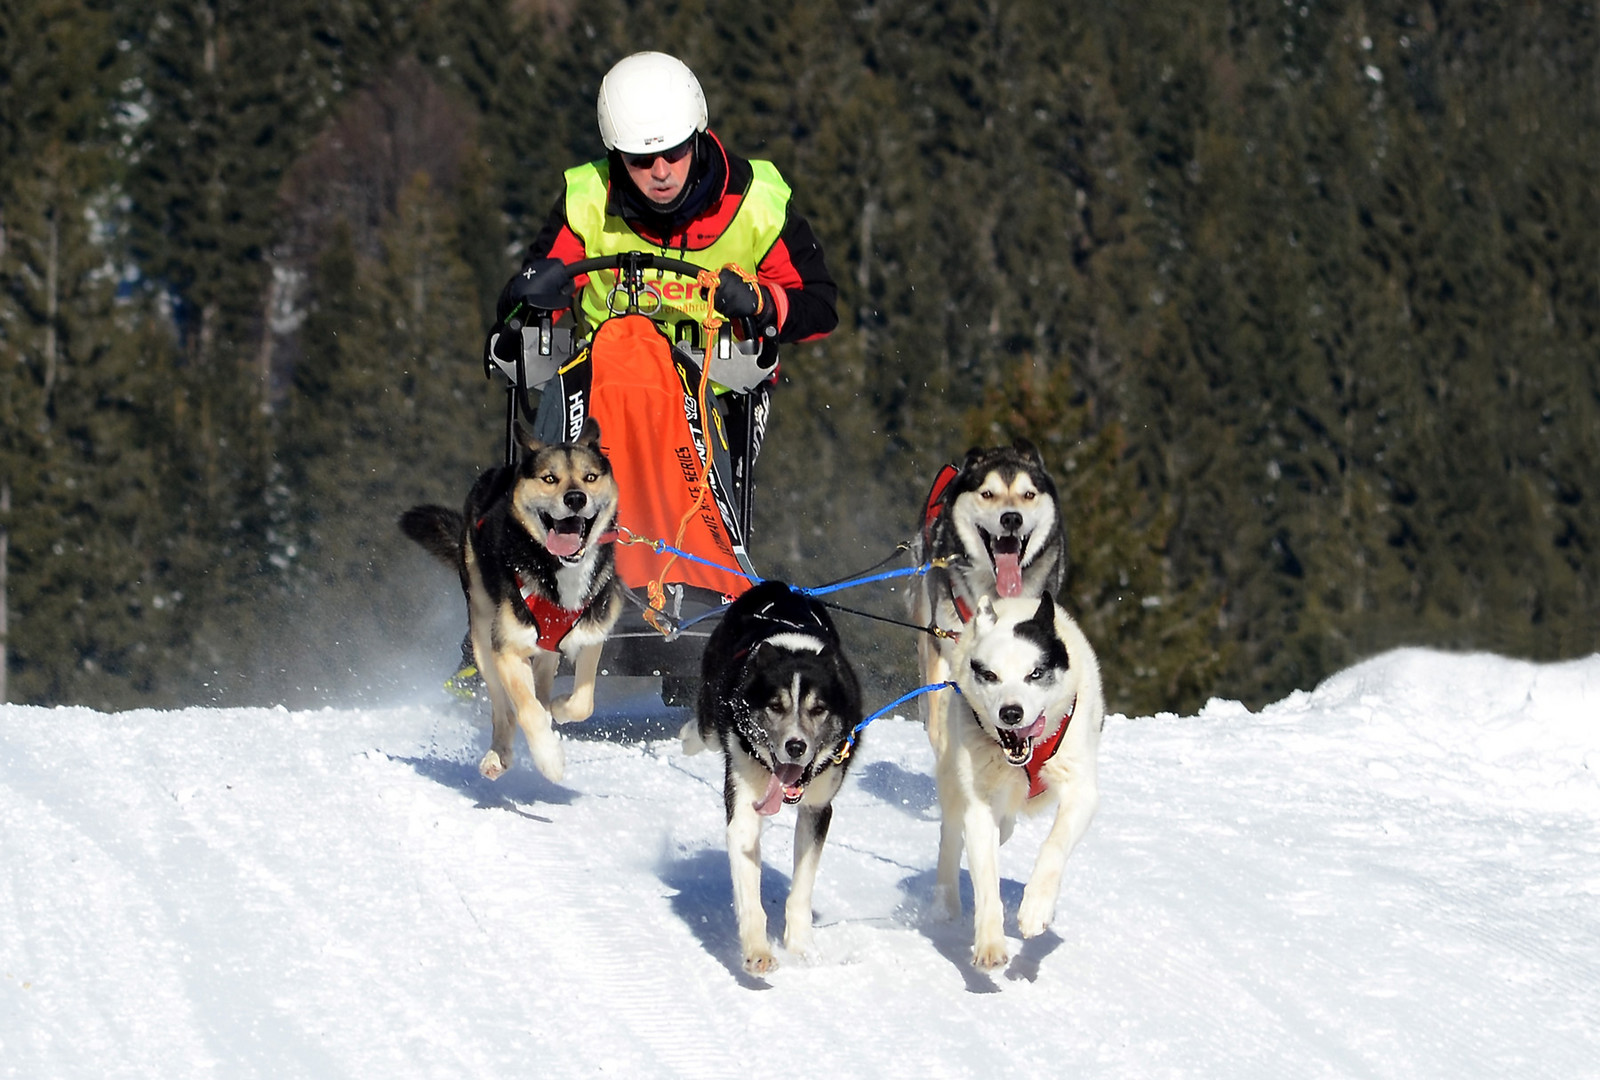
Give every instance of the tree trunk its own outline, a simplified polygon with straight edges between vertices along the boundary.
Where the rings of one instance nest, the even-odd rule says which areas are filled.
[[[53,207],[48,214],[48,232],[46,274],[46,318],[44,353],[44,379],[39,426],[41,431],[47,430],[50,423],[52,396],[58,376],[58,331],[60,273],[59,268],[59,224]]]

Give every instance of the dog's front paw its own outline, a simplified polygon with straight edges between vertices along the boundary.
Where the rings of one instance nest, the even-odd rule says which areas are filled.
[[[757,976],[765,976],[777,968],[777,962],[769,948],[763,947],[745,952],[743,960],[743,968],[746,973]]]
[[[574,702],[574,695],[564,695],[555,699],[550,706],[550,711],[553,721],[558,724],[564,724],[585,721],[593,714],[593,698],[587,696]]]
[[[792,926],[786,929],[784,937],[784,947],[786,951],[795,956],[809,958],[814,957],[817,951],[813,934],[810,927],[799,928]]]
[[[1009,955],[1003,939],[996,942],[980,942],[975,944],[972,956],[972,965],[982,971],[993,971],[1004,967],[1009,961]]]
[[[560,783],[564,776],[564,753],[560,740],[552,734],[549,737],[530,742],[530,753],[535,767],[551,782]]]
[[[1018,912],[1018,926],[1021,937],[1032,938],[1042,934],[1050,925],[1055,915],[1055,897],[1047,899],[1030,888],[1025,890]]]
[[[479,772],[486,778],[492,781],[497,779],[506,772],[510,762],[503,761],[499,753],[491,748],[479,762]]]

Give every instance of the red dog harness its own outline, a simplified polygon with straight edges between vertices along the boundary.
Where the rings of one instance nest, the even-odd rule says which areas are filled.
[[[951,464],[944,464],[935,479],[926,502],[922,534],[924,551],[930,543],[931,530],[940,513],[942,497],[950,484],[959,474],[957,467]]]
[[[539,635],[537,643],[539,648],[548,651],[557,651],[560,643],[589,609],[589,603],[578,609],[565,608],[539,595],[531,585],[525,582],[520,573],[513,572],[513,579],[533,620]],[[601,534],[596,542],[601,544],[615,541],[618,537],[618,530],[612,529]],[[481,530],[486,518],[478,518],[475,528]]]
[[[943,509],[943,497],[949,486],[959,474],[959,470],[954,464],[944,464],[936,476],[925,504],[924,519],[922,527],[922,550],[927,553],[931,546],[931,531]],[[951,591],[951,600],[962,623],[970,623],[974,613],[969,604],[961,597],[956,594],[952,584]]]
[[[563,607],[537,593],[533,586],[525,582],[520,574],[514,574],[514,580],[533,620],[539,635],[538,647],[547,651],[556,651],[562,641],[588,610],[588,605],[575,609]]]
[[[1035,746],[1028,760],[1023,766],[1027,774],[1029,783],[1028,797],[1032,799],[1042,794],[1047,789],[1040,776],[1043,766],[1054,756],[1071,721],[1075,710],[1076,700],[1073,701],[1055,734]]]

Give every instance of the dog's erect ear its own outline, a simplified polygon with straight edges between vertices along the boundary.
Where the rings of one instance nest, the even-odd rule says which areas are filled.
[[[1019,435],[1013,442],[1013,448],[1022,456],[1029,459],[1043,471],[1045,467],[1041,452],[1030,440]]]
[[[859,683],[852,668],[840,650],[834,647],[830,652],[835,686],[839,689],[840,697],[838,701],[831,703],[833,710],[847,725],[852,727],[859,723],[862,718],[863,712]]]
[[[519,420],[513,423],[513,434],[516,442],[528,455],[534,455],[544,448],[544,444],[533,437]]]
[[[588,416],[576,441],[579,445],[586,445],[598,449],[600,445],[601,435],[601,430],[597,420],[592,416]]]
[[[983,595],[979,599],[977,608],[974,617],[974,623],[977,630],[986,631],[995,626],[996,618],[989,595]]]
[[[1040,597],[1039,605],[1029,618],[1018,624],[1017,630],[1025,636],[1032,638],[1044,648],[1051,664],[1065,670],[1071,669],[1071,659],[1064,640],[1058,632],[1056,624],[1057,612],[1056,604],[1050,595],[1046,594]]]
[[[1055,607],[1054,602],[1049,594],[1041,595],[1038,607],[1028,621],[1040,626],[1046,632],[1053,635],[1055,622]]]
[[[974,446],[967,451],[964,461],[963,469],[971,468],[974,465],[988,452],[985,449]]]

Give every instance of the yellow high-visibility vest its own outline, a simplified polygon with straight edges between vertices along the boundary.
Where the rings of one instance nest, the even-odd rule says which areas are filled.
[[[778,240],[785,225],[791,190],[770,161],[751,161],[753,179],[735,213],[719,237],[707,247],[682,250],[659,247],[639,235],[620,217],[606,213],[609,170],[608,160],[602,159],[566,170],[565,209],[568,228],[582,241],[587,258],[631,252],[648,252],[682,260],[715,270],[731,262],[752,273]],[[658,311],[642,311],[664,325],[672,341],[689,335],[696,342],[708,307],[693,278],[651,270],[645,272],[646,287],[661,302]],[[616,313],[607,303],[623,306],[628,300],[622,291],[610,300],[618,278],[616,271],[591,272],[586,286],[576,299],[591,328]]]

